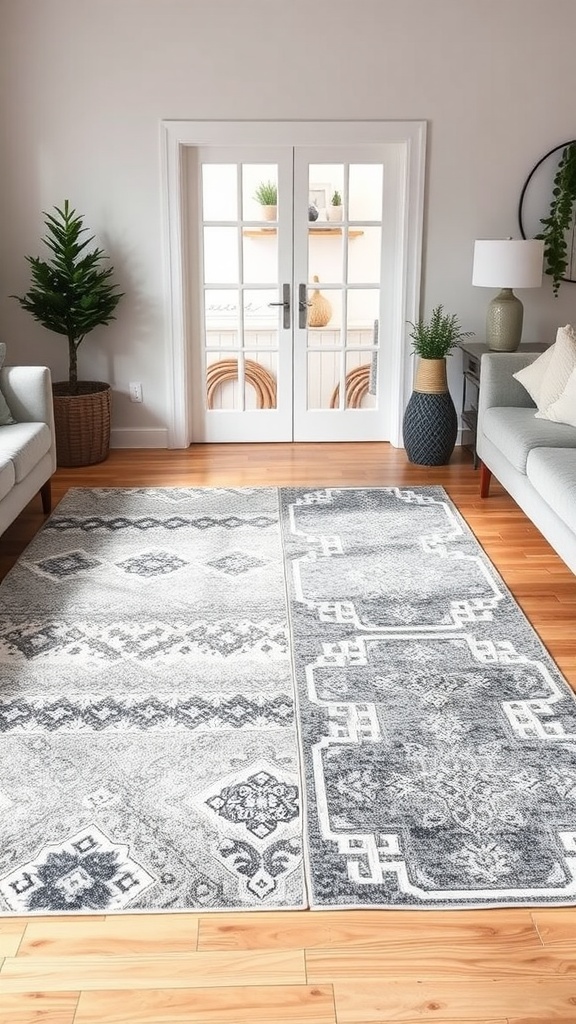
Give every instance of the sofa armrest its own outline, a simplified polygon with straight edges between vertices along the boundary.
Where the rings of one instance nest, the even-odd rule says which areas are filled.
[[[54,438],[54,422],[52,388],[50,371],[47,367],[39,366],[6,366],[0,369],[0,386],[14,418],[18,422],[43,422],[49,426]]]
[[[484,412],[490,407],[516,407],[535,408],[533,401],[523,385],[513,377],[514,373],[528,365],[536,359],[540,353],[534,352],[515,352],[511,353],[487,353],[481,358],[480,387],[478,401],[478,432],[482,431],[482,420]]]

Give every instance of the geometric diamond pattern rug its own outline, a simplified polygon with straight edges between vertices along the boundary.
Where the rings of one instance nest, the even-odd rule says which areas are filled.
[[[304,907],[305,901],[302,873],[298,760],[277,495],[274,490],[162,489],[77,489],[69,492],[0,587],[0,906],[5,914]]]
[[[571,691],[442,488],[150,488],[70,490],[0,587],[0,914],[362,907],[450,907],[567,905],[576,902],[576,703]],[[301,776],[304,786],[306,848],[302,856]]]

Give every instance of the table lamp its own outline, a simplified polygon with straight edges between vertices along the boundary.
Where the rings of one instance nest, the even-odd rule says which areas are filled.
[[[523,316],[523,304],[513,292],[513,288],[529,288],[542,286],[544,241],[535,239],[523,240],[501,240],[476,240],[474,248],[473,285],[501,289],[488,306],[486,324],[486,339],[489,349],[496,351],[511,352],[517,350],[521,340]]]

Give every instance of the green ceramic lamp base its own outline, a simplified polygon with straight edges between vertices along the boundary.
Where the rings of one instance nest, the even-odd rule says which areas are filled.
[[[520,344],[522,332],[523,316],[523,306],[521,302],[514,294],[512,288],[505,288],[489,303],[486,322],[486,341],[490,350],[506,352],[516,351]]]

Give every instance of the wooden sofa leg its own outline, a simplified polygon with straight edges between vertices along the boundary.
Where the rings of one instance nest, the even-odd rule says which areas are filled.
[[[50,514],[52,506],[51,493],[51,480],[49,480],[41,487],[40,491],[43,511],[45,515]]]
[[[487,498],[489,495],[490,483],[492,474],[490,470],[486,467],[484,463],[480,463],[480,498]]]

